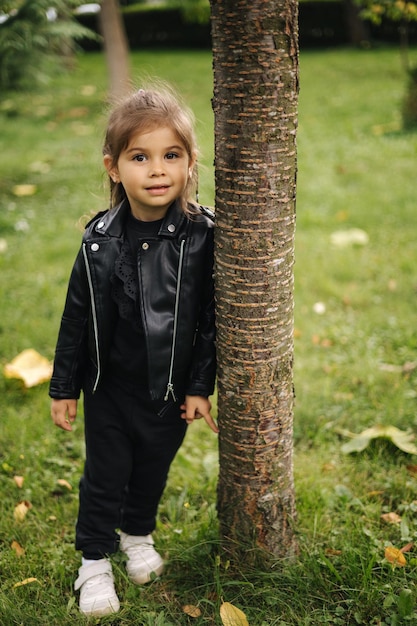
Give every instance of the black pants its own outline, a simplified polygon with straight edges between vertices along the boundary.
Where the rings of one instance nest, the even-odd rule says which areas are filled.
[[[118,550],[118,529],[133,535],[146,535],[154,531],[158,505],[165,486],[170,466],[185,436],[186,424],[180,416],[179,403],[173,404],[152,401],[147,390],[128,389],[125,385],[120,386],[113,380],[106,380],[94,394],[84,391],[86,458],[84,474],[80,482],[79,514],[76,529],[76,549],[81,551],[86,559],[99,559]]]

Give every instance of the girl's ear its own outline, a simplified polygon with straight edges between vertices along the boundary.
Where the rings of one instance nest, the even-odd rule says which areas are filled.
[[[189,177],[191,178],[195,167],[197,162],[197,154],[195,153],[194,152],[189,160],[189,164],[188,168],[189,172]]]
[[[120,180],[117,166],[113,166],[113,161],[110,155],[104,155],[103,160],[104,166],[107,171],[109,176],[112,180],[115,183],[120,182]]]

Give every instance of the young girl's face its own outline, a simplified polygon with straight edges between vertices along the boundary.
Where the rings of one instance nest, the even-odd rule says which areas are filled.
[[[122,183],[131,207],[133,215],[139,219],[146,221],[158,220],[165,216],[168,208],[184,191],[188,180],[191,175],[194,162],[190,159],[182,142],[176,134],[169,126],[156,128],[147,132],[133,133],[126,149],[121,152],[117,164],[113,164],[111,157],[107,155],[104,158],[104,164],[111,178],[116,182]]]

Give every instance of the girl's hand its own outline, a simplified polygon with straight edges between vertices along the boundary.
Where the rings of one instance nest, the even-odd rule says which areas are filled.
[[[193,420],[203,418],[212,431],[217,434],[219,431],[217,426],[210,413],[211,408],[211,404],[208,398],[201,396],[196,396],[186,395],[184,404],[180,407],[183,412],[180,416],[186,420],[187,424],[192,424]]]
[[[51,416],[55,425],[64,430],[68,431],[72,431],[72,423],[75,421],[77,412],[77,399],[63,399],[61,400],[53,399],[51,405]]]

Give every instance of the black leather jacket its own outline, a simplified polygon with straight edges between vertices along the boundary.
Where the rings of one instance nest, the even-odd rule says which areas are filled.
[[[201,206],[198,213],[189,219],[175,202],[169,209],[156,238],[149,238],[140,242],[137,262],[139,282],[140,307],[147,349],[149,390],[153,399],[180,400],[186,394],[208,396],[214,392],[215,368],[214,282],[213,277],[213,222],[211,212]],[[58,399],[78,399],[87,374],[95,391],[105,371],[118,307],[112,300],[110,279],[124,239],[124,227],[129,204],[125,201],[119,205],[97,215],[87,225],[79,252],[72,270],[56,348],[53,373],[50,385],[50,397]]]

